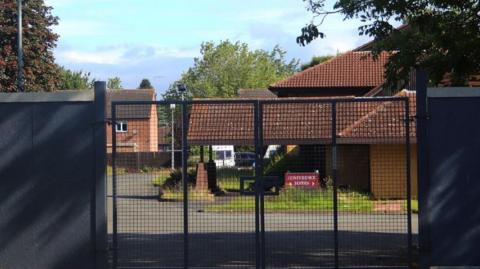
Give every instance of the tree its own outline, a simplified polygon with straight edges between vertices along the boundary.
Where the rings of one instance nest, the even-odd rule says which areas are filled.
[[[326,55],[322,56],[315,56],[309,61],[311,62],[306,63],[301,65],[300,70],[302,71],[309,68],[321,63],[325,62],[333,58],[335,56],[331,55]]]
[[[59,90],[78,89],[89,89],[93,88],[94,79],[91,78],[89,72],[77,71],[73,71],[62,67],[59,68],[60,79],[58,88]]]
[[[58,87],[59,77],[57,71],[58,66],[54,63],[53,48],[55,48],[58,37],[52,30],[51,27],[58,24],[58,18],[51,14],[52,8],[45,5],[43,0],[23,0],[23,30],[25,91],[53,91]],[[16,1],[12,0],[0,1],[0,91],[7,92],[13,92],[17,91],[16,81],[18,72],[17,53],[17,22]]]
[[[244,88],[265,88],[277,81],[292,75],[297,70],[298,60],[293,59],[287,63],[285,59],[285,51],[276,45],[272,51],[258,50],[250,50],[247,44],[238,42],[233,43],[227,40],[219,43],[218,45],[212,42],[206,42],[201,45],[201,57],[194,59],[194,66],[183,73],[179,82],[185,84],[188,92],[186,97],[236,97],[239,89]],[[164,95],[164,98],[175,98],[179,97],[176,87],[172,86]]]
[[[107,82],[107,88],[110,89],[122,89],[121,80],[119,77],[112,77],[114,78],[109,78]]]
[[[148,79],[142,79],[142,80],[139,86],[139,89],[153,89],[153,87]]]
[[[337,13],[343,15],[345,19],[359,18],[363,24],[359,28],[359,34],[373,37],[372,52],[376,57],[381,51],[395,51],[386,66],[386,77],[389,82],[393,83],[401,79],[406,79],[411,68],[418,66],[428,71],[433,84],[439,83],[446,74],[450,74],[453,85],[464,85],[469,76],[480,72],[480,5],[478,0],[464,0],[460,1],[442,0],[408,0],[386,1],[356,0],[337,0],[331,9],[325,7],[326,0],[304,0],[307,4],[308,8],[313,14],[314,20],[301,29],[301,33],[296,42],[304,46],[317,38],[325,38],[325,35],[319,28],[328,15]],[[394,22],[405,24],[399,28],[394,27]]]
[[[183,93],[180,93],[178,90],[177,86],[179,83],[183,83],[181,81],[177,81],[173,83],[172,83],[162,96],[164,100],[181,100],[183,94],[184,99],[188,100],[193,98],[192,92],[196,92],[194,91],[190,91],[187,87],[187,92]]]

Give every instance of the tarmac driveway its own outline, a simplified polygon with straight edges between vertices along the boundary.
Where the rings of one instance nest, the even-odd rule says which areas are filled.
[[[154,174],[142,173],[117,176],[118,251],[119,265],[127,267],[166,268],[183,268],[184,249],[183,210],[183,201],[158,201],[158,189],[151,184]],[[195,201],[189,202],[188,220],[189,238],[189,264],[196,268],[255,268],[255,218],[253,212],[205,212],[205,206],[212,203],[227,202],[232,197],[216,197],[215,202]],[[334,236],[333,229],[333,214],[329,213],[265,213],[265,254],[267,267],[274,268],[290,267],[309,268],[333,265]],[[338,235],[340,266],[398,266],[405,265],[407,254],[406,215],[396,214],[352,214],[342,213],[338,215],[339,231]],[[109,219],[109,232],[113,232],[112,211],[112,198],[108,197]],[[413,234],[417,234],[417,217],[413,214]],[[109,178],[108,195],[112,193],[111,178]],[[254,198],[245,196],[245,200]]]

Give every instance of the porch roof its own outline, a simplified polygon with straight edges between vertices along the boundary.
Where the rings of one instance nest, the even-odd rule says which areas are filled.
[[[263,104],[263,141],[264,145],[273,144],[322,144],[331,142],[332,134],[332,98],[283,98],[278,101],[272,100]],[[337,101],[336,116],[337,139],[338,143],[358,144],[385,143],[401,143],[405,137],[405,129],[402,124],[405,117],[404,102],[398,101],[388,101],[363,99],[359,100],[349,97]],[[191,145],[254,145],[254,103],[215,103],[194,103],[190,111],[188,135],[188,140]],[[415,115],[415,92],[402,91],[397,95],[410,98],[410,115]],[[411,121],[410,136],[415,137],[415,124]]]

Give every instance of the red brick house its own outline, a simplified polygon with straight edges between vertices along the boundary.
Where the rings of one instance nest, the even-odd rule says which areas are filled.
[[[156,105],[123,105],[117,106],[116,117],[116,123],[115,127],[117,143],[117,152],[157,152],[159,147],[158,138],[158,122]],[[156,101],[156,95],[154,89],[143,89],[125,90],[108,90],[106,98],[106,117],[108,121],[112,121],[111,108],[112,101]],[[111,126],[107,126],[107,151],[112,152],[112,130]]]

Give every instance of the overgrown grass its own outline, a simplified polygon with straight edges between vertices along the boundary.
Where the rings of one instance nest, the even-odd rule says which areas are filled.
[[[252,168],[239,169],[234,167],[232,168],[223,168],[217,169],[217,181],[219,188],[223,190],[224,191],[239,191],[240,189],[240,177],[242,176],[249,177],[253,176],[254,172]]]
[[[278,196],[265,196],[265,210],[270,211],[286,211],[295,210],[296,212],[323,211],[329,211],[333,210],[333,194],[332,190],[312,190],[304,189],[288,188],[281,191]],[[368,194],[350,191],[339,191],[338,196],[338,210],[341,212],[371,212],[375,203],[373,202]],[[224,204],[211,205],[207,207],[207,211],[235,211],[254,210],[255,206],[255,199],[245,199],[245,197],[237,197]]]

